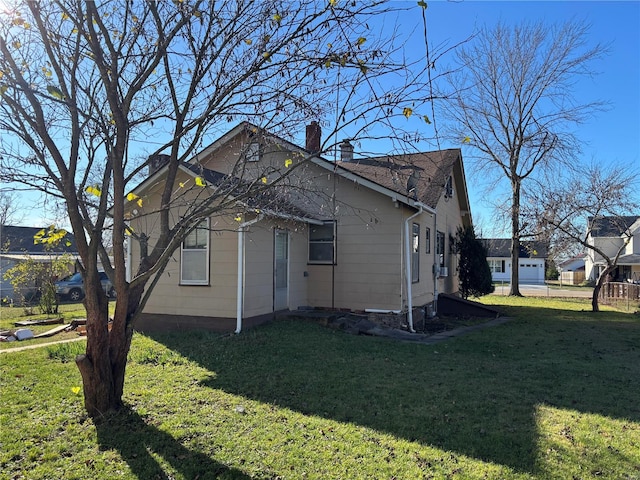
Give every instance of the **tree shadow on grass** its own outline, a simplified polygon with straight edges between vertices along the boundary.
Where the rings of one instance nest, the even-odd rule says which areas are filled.
[[[136,412],[128,408],[124,408],[119,412],[111,414],[96,423],[96,428],[100,450],[116,450],[128,465],[135,476],[140,479],[167,479],[174,478],[153,455],[160,457],[185,478],[202,480],[207,479],[250,479],[243,472],[220,463],[201,453],[190,450],[171,436],[151,425]]]
[[[279,322],[229,338],[205,338],[202,333],[176,336],[155,336],[156,340],[216,373],[205,384],[212,388],[334,420],[354,423],[402,438],[527,472],[538,472],[539,409],[546,406],[604,415],[608,417],[640,421],[640,407],[637,401],[637,380],[640,376],[640,325],[621,322],[584,322],[557,319],[538,323],[517,321],[433,346],[399,343],[385,339],[354,337],[303,322]]]

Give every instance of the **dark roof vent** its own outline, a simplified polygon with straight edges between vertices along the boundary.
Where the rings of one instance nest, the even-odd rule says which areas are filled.
[[[150,176],[161,168],[165,165],[169,163],[170,155],[166,154],[157,154],[155,155],[151,155],[148,160],[148,172],[149,176]]]

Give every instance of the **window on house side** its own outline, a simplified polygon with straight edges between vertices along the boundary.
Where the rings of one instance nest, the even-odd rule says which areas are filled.
[[[420,264],[419,260],[420,254],[419,242],[420,236],[420,228],[419,224],[413,223],[412,230],[412,241],[411,264],[411,268],[412,282],[416,284],[419,280],[419,272]]]
[[[256,162],[260,160],[260,147],[259,143],[255,142],[253,142],[248,145],[246,153],[246,160],[249,162]]]
[[[210,236],[208,219],[199,224],[183,241],[181,249],[181,285],[208,285],[209,279],[209,240]]]
[[[318,264],[335,264],[335,233],[336,225],[335,221],[327,221],[320,225],[309,225],[309,263]]]
[[[443,232],[437,231],[436,242],[436,253],[439,257],[439,263],[440,267],[445,267],[445,235]]]
[[[489,265],[489,266],[492,273],[505,273],[505,260],[500,260],[492,259],[488,261]]]
[[[425,230],[425,238],[426,248],[425,253],[429,254],[431,250],[430,245],[430,228],[426,227]]]

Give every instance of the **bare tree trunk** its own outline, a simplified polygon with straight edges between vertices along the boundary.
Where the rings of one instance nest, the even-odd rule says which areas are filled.
[[[601,273],[598,278],[595,286],[593,291],[591,304],[592,306],[592,312],[599,312],[599,296],[602,288],[608,275],[613,271],[615,267],[609,264]]]
[[[512,196],[511,227],[512,234],[511,253],[511,276],[509,296],[522,296],[519,290],[519,276],[520,232],[520,182],[515,178],[512,182]]]
[[[142,284],[135,289],[119,289],[123,293],[118,296],[111,329],[108,329],[108,300],[100,287],[98,296],[85,298],[85,307],[87,311],[87,354],[77,356],[76,363],[83,377],[85,407],[89,415],[95,418],[103,415],[107,412],[120,409],[123,405],[122,399],[124,388],[127,358],[130,349],[133,332],[132,319],[139,306],[144,287]]]
[[[119,401],[114,394],[114,382],[113,373],[109,359],[108,304],[108,300],[101,287],[96,288],[85,288],[87,294],[84,301],[87,317],[87,346],[85,354],[76,357],[76,363],[80,371],[83,381],[83,387],[86,410],[91,417],[98,417],[119,406]]]

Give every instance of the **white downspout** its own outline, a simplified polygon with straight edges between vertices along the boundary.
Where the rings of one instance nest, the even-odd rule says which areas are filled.
[[[416,333],[413,327],[412,302],[412,284],[411,253],[411,240],[409,226],[410,221],[414,218],[423,213],[422,205],[419,205],[419,211],[410,216],[405,221],[405,263],[406,271],[407,293],[407,300],[408,316],[407,316],[409,327],[409,331],[412,333]]]
[[[437,252],[436,246],[434,241],[434,249],[433,247],[434,254],[433,277],[434,289],[433,314],[436,315],[438,309],[437,305],[438,301],[438,281],[440,269],[439,256]],[[437,215],[438,214],[434,213],[434,234],[437,243],[437,237],[438,233],[437,228]]]
[[[125,278],[127,282],[130,282],[132,277],[132,260],[133,256],[132,253],[132,247],[133,243],[131,240],[131,235],[127,235],[125,238],[127,252],[126,256],[125,265]]]
[[[252,220],[241,223],[238,228],[238,253],[237,276],[237,303],[236,328],[235,333],[239,334],[242,329],[243,308],[244,280],[244,240],[246,229],[247,227],[260,221],[263,217],[263,215],[259,215]]]

